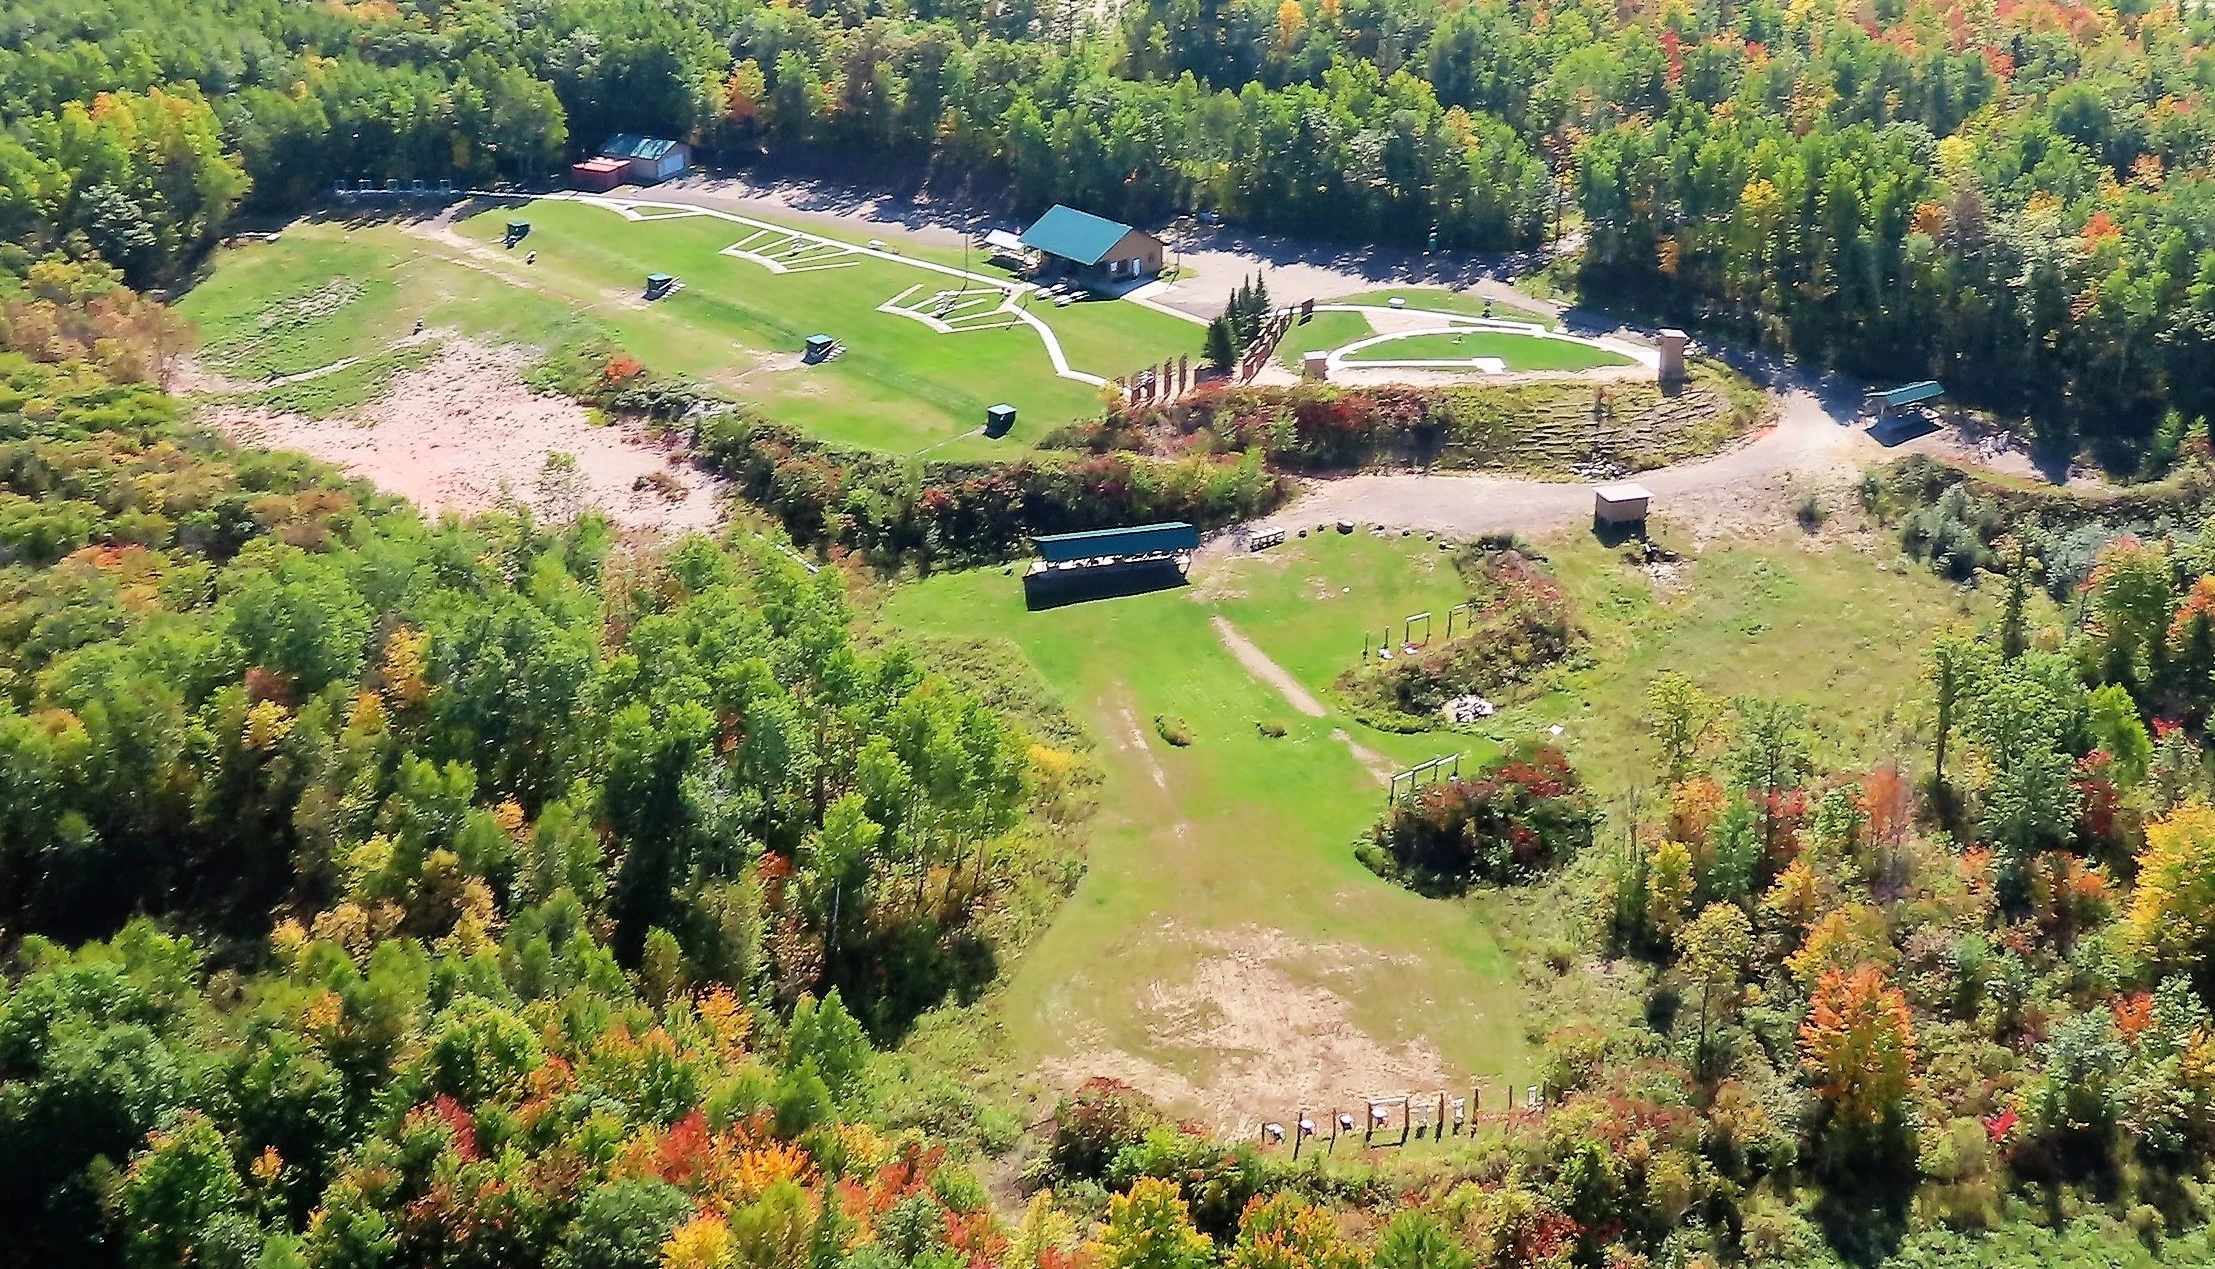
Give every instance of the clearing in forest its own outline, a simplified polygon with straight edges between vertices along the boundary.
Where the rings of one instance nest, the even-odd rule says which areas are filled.
[[[1567,914],[1545,910],[1541,892],[1481,892],[1459,901],[1422,899],[1367,872],[1350,849],[1385,805],[1373,763],[1404,767],[1447,753],[1480,762],[1521,738],[1561,742],[1606,804],[1638,770],[1644,691],[1662,670],[1683,669],[1720,697],[1752,692],[1808,701],[1832,736],[1872,748],[1896,732],[1917,678],[1916,647],[1935,625],[1961,613],[1961,593],[1924,573],[1887,572],[1845,547],[1764,540],[1724,546],[1658,574],[1576,535],[1541,544],[1588,632],[1587,655],[1477,729],[1398,734],[1360,724],[1330,686],[1359,657],[1364,635],[1423,611],[1442,612],[1467,593],[1448,555],[1430,540],[1364,533],[1315,535],[1254,556],[1203,555],[1189,588],[1028,613],[1017,582],[996,569],[940,575],[891,593],[881,617],[891,628],[988,640],[1032,665],[1099,740],[1106,779],[1086,876],[1055,922],[1018,961],[996,1003],[1014,1064],[1041,1066],[1056,1091],[1092,1073],[1124,1078],[1203,1118],[1232,1128],[1369,1093],[1529,1077],[1550,1001],[1603,997],[1608,988],[1526,962],[1522,941],[1552,938]],[[1157,715],[1184,721],[1193,743],[1173,746],[1152,723]]]
[[[1098,382],[1199,351],[1202,329],[1194,323],[1131,302],[1102,300],[1058,304],[977,256],[905,244],[897,251],[827,237],[764,218],[627,200],[556,198],[494,208],[456,221],[350,226],[332,222],[296,223],[278,240],[225,250],[213,271],[179,306],[204,329],[204,364],[233,382],[233,400],[319,417],[374,401],[397,372],[426,364],[436,348],[411,343],[416,321],[484,342],[524,346],[546,357],[597,344],[618,345],[659,371],[687,374],[734,389],[773,417],[830,441],[860,447],[949,458],[1013,457],[1057,425],[1098,412]],[[997,441],[981,436],[987,406],[1016,405],[1015,432]],[[811,366],[801,356],[809,336],[821,333],[841,345],[837,357]],[[670,273],[683,285],[659,300],[644,295],[647,274]],[[530,234],[509,248],[502,240],[509,220],[529,221]]]

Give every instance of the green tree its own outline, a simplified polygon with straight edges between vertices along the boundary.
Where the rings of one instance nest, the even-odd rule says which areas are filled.
[[[1146,1176],[1136,1181],[1128,1193],[1111,1198],[1094,1246],[1100,1264],[1106,1269],[1205,1269],[1215,1263],[1214,1245],[1194,1228],[1176,1183]]]
[[[1734,903],[1712,903],[1678,933],[1679,966],[1701,989],[1701,1033],[1704,1046],[1712,996],[1722,993],[1726,1011],[1735,1000],[1739,980],[1753,947],[1752,925],[1744,910]]]
[[[1718,703],[1686,676],[1673,670],[1659,675],[1647,690],[1645,724],[1660,746],[1663,779],[1673,786],[1687,777],[1720,712]]]
[[[245,1188],[233,1168],[228,1143],[206,1115],[187,1111],[175,1129],[155,1135],[148,1150],[133,1161],[121,1188],[121,1210],[127,1235],[123,1262],[132,1269],[163,1269],[196,1263],[196,1250],[217,1218],[244,1210]]]
[[[1237,350],[1232,326],[1227,317],[1219,316],[1208,324],[1202,355],[1210,367],[1225,374],[1234,370],[1237,360]]]

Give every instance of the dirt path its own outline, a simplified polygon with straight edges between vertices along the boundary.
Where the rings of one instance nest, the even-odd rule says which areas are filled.
[[[1700,527],[1764,512],[1781,503],[1795,480],[1830,478],[1892,453],[1869,436],[1858,415],[1858,396],[1796,379],[1775,392],[1779,420],[1744,443],[1709,458],[1641,473],[1634,478],[1654,493],[1656,517],[1689,521]],[[1591,484],[1454,473],[1367,473],[1312,483],[1294,502],[1252,527],[1289,529],[1342,520],[1466,536],[1483,533],[1540,531],[1589,520],[1592,510]]]
[[[1222,616],[1214,616],[1212,623],[1220,639],[1248,672],[1277,690],[1295,710],[1311,717],[1326,717],[1326,709],[1301,683],[1271,659]]]

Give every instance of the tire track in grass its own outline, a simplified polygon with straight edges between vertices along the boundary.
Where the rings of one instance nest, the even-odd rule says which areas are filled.
[[[1280,693],[1291,707],[1300,713],[1315,718],[1327,718],[1326,707],[1293,676],[1276,663],[1226,618],[1218,615],[1210,619],[1220,640],[1248,672]],[[1344,728],[1332,728],[1329,737],[1345,744],[1356,761],[1377,781],[1389,787],[1396,766],[1389,758],[1360,744]]]

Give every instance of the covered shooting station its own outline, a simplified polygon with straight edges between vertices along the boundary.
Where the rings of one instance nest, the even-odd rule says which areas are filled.
[[[1938,381],[1925,380],[1888,389],[1870,391],[1864,397],[1864,409],[1875,415],[1880,422],[1893,411],[1935,400],[1943,395],[1944,389]]]
[[[1034,539],[1040,556],[1023,575],[1027,607],[1038,609],[1183,585],[1192,554],[1199,546],[1199,532],[1188,522],[1168,522],[1137,526],[1041,536]]]
[[[1020,245],[1039,254],[1042,271],[1063,274],[1083,286],[1108,285],[1157,276],[1162,269],[1164,249],[1161,239],[1131,226],[1056,204],[1018,238]]]
[[[1013,405],[1003,403],[987,407],[984,432],[987,437],[996,439],[1006,436],[1015,424],[1017,417],[1017,410]]]

